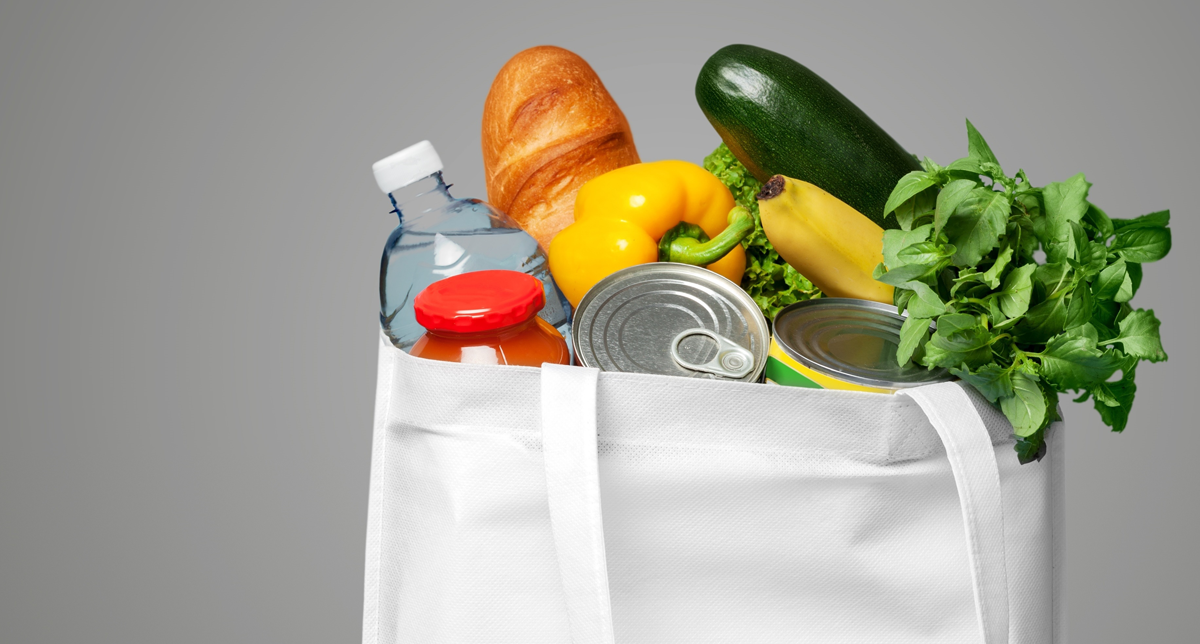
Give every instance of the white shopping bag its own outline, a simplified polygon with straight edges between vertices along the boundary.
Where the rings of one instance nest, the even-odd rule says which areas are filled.
[[[1006,420],[973,392],[951,382],[888,395],[605,372],[577,367],[522,368],[453,364],[412,358],[381,338],[365,574],[364,644],[430,643],[463,644],[937,643],[1037,644],[1065,642],[1059,589],[1062,572],[1063,427],[1051,429],[1049,458],[1019,466]]]

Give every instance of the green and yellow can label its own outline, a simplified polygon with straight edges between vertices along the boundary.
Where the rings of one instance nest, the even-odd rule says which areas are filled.
[[[801,364],[786,353],[773,338],[770,343],[764,379],[769,383],[785,386],[802,387],[820,389],[832,389],[879,393],[894,393],[894,390],[864,386],[840,380],[818,372]]]

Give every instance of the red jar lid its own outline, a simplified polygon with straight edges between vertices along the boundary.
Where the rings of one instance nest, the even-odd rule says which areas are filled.
[[[541,281],[525,273],[505,270],[489,270],[462,274],[443,279],[428,286],[414,300],[416,322],[428,330],[466,333],[485,332],[518,324],[534,318],[544,305],[544,287]]]

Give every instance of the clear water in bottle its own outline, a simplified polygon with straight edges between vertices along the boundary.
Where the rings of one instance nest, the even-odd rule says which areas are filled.
[[[389,196],[400,221],[387,240],[382,256],[380,279],[381,323],[385,333],[396,347],[407,352],[426,330],[415,321],[413,298],[431,283],[449,276],[482,270],[500,269],[521,271],[542,280],[546,290],[545,305],[539,316],[557,328],[570,343],[570,306],[551,278],[546,257],[533,238],[508,217],[485,202],[475,199],[455,199],[441,175],[442,165],[431,143],[424,141],[374,164],[375,175],[381,189]]]

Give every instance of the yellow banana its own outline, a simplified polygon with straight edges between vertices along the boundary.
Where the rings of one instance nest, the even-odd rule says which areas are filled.
[[[812,184],[775,174],[765,185],[757,197],[763,231],[779,255],[794,268],[830,296],[871,300],[893,304],[893,287],[871,278],[874,268],[883,261],[882,250],[883,229],[837,198]]]

